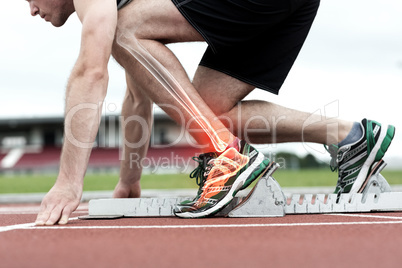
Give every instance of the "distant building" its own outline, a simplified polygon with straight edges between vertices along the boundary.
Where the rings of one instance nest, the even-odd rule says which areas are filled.
[[[42,170],[54,171],[58,167],[63,140],[64,126],[64,117],[42,117],[40,118],[28,118],[0,119],[0,172],[20,172]],[[178,169],[186,173],[189,168],[193,168],[193,161],[187,161],[201,151],[191,145],[194,141],[182,128],[162,112],[155,112],[149,151],[147,159],[143,160],[142,165],[151,172],[164,172],[160,169]],[[118,169],[122,146],[124,141],[123,132],[121,128],[122,124],[126,124],[139,118],[124,119],[114,114],[102,117],[98,133],[93,146],[93,150],[89,164],[89,171],[102,168],[111,169]]]

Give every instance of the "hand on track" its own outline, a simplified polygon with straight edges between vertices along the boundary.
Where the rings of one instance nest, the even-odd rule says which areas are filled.
[[[36,225],[53,225],[57,223],[60,224],[67,224],[69,218],[72,213],[79,205],[82,194],[82,186],[75,186],[68,184],[62,184],[56,182],[56,183],[43,199],[41,204],[40,211],[35,222]]]
[[[113,198],[136,198],[140,197],[141,191],[139,181],[131,182],[126,182],[121,179],[120,180],[116,186],[113,193]]]

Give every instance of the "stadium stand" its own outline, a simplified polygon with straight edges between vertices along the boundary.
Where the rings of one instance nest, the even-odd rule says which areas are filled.
[[[60,159],[63,136],[63,117],[47,117],[43,118],[32,118],[0,119],[0,173],[7,172],[54,171],[58,169]],[[131,161],[133,165],[140,164],[146,169],[156,170],[181,169],[194,167],[195,162],[190,159],[199,153],[198,149],[191,147],[188,142],[184,139],[179,126],[164,114],[159,112],[154,114],[154,126],[151,138],[151,145],[146,158],[141,160],[133,154]],[[102,118],[101,126],[89,162],[88,170],[118,169],[120,165],[120,148],[122,144],[120,125],[117,115],[109,115]]]
[[[195,163],[190,159],[200,153],[198,150],[189,146],[175,146],[177,147],[165,148],[149,148],[146,159],[140,159],[135,155],[129,160],[132,162],[133,166],[140,165],[147,169],[181,169],[193,167]],[[54,170],[58,169],[60,159],[61,149],[60,147],[55,147],[47,146],[35,152],[26,152],[17,160],[13,166],[4,168],[5,167],[0,168],[0,171],[12,170],[15,171],[29,171],[50,170]],[[120,165],[120,148],[93,148],[89,162],[88,169],[117,169]],[[1,152],[0,157],[0,164],[7,154]]]

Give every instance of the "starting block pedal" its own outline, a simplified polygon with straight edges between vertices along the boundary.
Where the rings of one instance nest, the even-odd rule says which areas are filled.
[[[295,194],[289,197],[285,196],[279,184],[272,176],[279,165],[273,162],[259,178],[257,183],[247,196],[243,197],[235,197],[231,203],[215,216],[238,217],[282,217],[288,214],[344,213],[353,212],[398,211],[402,211],[402,192],[392,192],[391,188],[386,180],[379,172],[387,165],[381,160],[373,170],[367,182],[362,186],[363,190],[359,193],[353,194],[318,194],[314,195],[310,194]],[[174,216],[173,211],[175,205],[183,201],[193,199],[190,197],[183,197],[179,198],[138,198],[116,199],[103,199],[91,200],[89,203],[89,215],[80,218],[85,219],[113,218],[126,217],[165,217]]]
[[[254,188],[250,191],[249,195],[242,199],[239,198],[234,200],[224,209],[217,215],[224,215],[230,217],[281,217],[285,216],[285,212],[284,207],[286,203],[286,198],[279,184],[271,175],[279,168],[279,164],[275,163],[272,163],[263,174],[262,174]]]
[[[289,200],[284,208],[286,214],[298,214],[321,213],[346,213],[386,211],[402,211],[402,192],[392,192],[390,186],[384,177],[380,173],[387,164],[381,160],[374,168],[367,181],[362,187],[363,190],[359,193],[351,194],[340,194],[342,195],[332,194],[327,195],[323,194],[312,195],[310,194],[305,194],[304,197],[298,194],[292,196]]]

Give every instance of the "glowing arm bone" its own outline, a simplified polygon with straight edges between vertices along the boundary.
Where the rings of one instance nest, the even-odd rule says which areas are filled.
[[[221,140],[209,122],[204,119],[204,117],[175,78],[170,74],[168,70],[151,55],[139,42],[133,34],[129,36],[122,34],[117,39],[117,43],[124,48],[139,62],[154,76],[157,80],[174,98],[196,121],[209,137],[214,147],[218,152],[222,152],[229,145]]]

